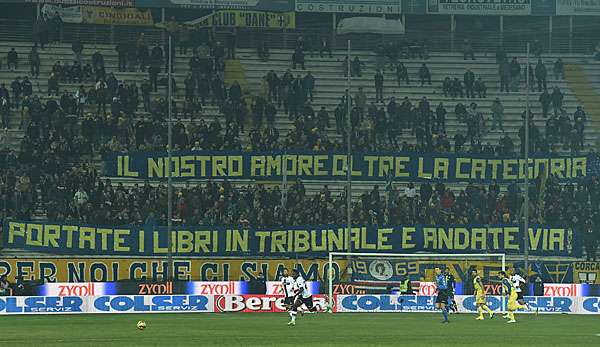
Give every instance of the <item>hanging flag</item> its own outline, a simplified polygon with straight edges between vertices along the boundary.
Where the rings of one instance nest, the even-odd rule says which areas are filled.
[[[236,10],[222,10],[211,14],[191,21],[185,22],[186,25],[198,27],[230,27],[253,28],[276,29],[294,29],[296,25],[294,12],[285,12],[281,13],[256,11]]]

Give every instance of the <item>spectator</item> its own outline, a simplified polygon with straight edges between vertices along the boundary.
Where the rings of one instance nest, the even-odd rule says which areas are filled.
[[[136,48],[135,46],[136,54],[136,58],[139,65],[139,71],[145,72],[149,61],[149,54],[148,47],[145,41],[145,37],[144,33],[140,33],[140,34],[136,42]]]
[[[487,87],[485,83],[480,76],[475,82],[475,84],[474,88],[478,98],[487,98]]]
[[[82,59],[83,45],[79,39],[76,39],[72,44],[72,49],[74,56],[74,61],[79,63],[79,65],[83,65]]]
[[[30,69],[32,77],[37,79],[39,75],[40,67],[40,59],[39,55],[37,51],[37,47],[33,46],[28,56],[29,60]]]
[[[516,58],[514,56],[510,64],[510,74],[511,90],[514,92],[518,91],[520,87],[521,75],[521,67],[519,63]]]
[[[409,77],[407,69],[402,62],[401,62],[397,64],[396,69],[396,73],[398,85],[399,87],[402,80],[405,80],[407,85],[411,84],[409,83]]]
[[[302,81],[302,85],[304,92],[305,95],[309,96],[310,101],[313,102],[313,98],[315,85],[315,79],[313,75],[312,75],[310,71],[308,71],[308,72],[304,77]]]
[[[585,139],[584,133],[585,123],[587,120],[587,115],[581,106],[577,106],[577,110],[575,112],[573,116],[574,124],[574,128],[577,133],[577,147],[580,151],[584,146],[584,137]]]
[[[468,56],[469,57],[473,60],[475,60],[474,55],[473,47],[472,47],[471,43],[468,39],[464,39],[464,40],[461,46],[461,52],[462,50],[464,60],[467,60]]]
[[[106,115],[106,109],[107,87],[107,83],[103,80],[98,80],[95,86],[95,93],[97,108],[96,114],[100,115],[99,114],[102,109],[103,115]]]
[[[20,80],[20,77],[17,76],[11,83],[12,97],[13,107],[17,109],[19,105],[21,100],[22,92],[22,84]]]
[[[492,114],[492,127],[491,129],[492,131],[496,129],[497,125],[501,131],[504,132],[503,126],[502,122],[504,114],[504,107],[502,103],[498,97],[497,97],[492,104],[491,108]]]
[[[474,90],[475,76],[473,72],[469,69],[467,69],[467,70],[464,74],[464,81],[466,96],[468,98],[473,98],[475,97]]]
[[[451,86],[450,93],[453,98],[458,97],[463,98],[463,86],[461,82],[458,78],[454,78],[453,82],[452,80]]]
[[[452,79],[451,81],[450,77],[445,77],[445,78],[442,84],[442,90],[444,97],[448,97],[448,95],[452,95],[452,89],[453,91],[452,84]]]
[[[328,52],[329,56],[329,58],[333,58],[332,53],[331,45],[330,44],[328,38],[323,36],[324,37],[321,37],[319,50],[320,58],[323,58],[323,52]]]
[[[564,96],[560,90],[556,85],[551,95],[551,97],[554,115],[557,116],[559,110],[562,110],[562,105]]]
[[[10,113],[10,102],[6,96],[1,96],[0,99],[0,116],[3,130],[7,130],[9,128],[10,120],[9,121]]]
[[[278,99],[278,93],[280,86],[281,81],[280,80],[279,76],[273,71],[275,70],[271,70],[267,73],[266,77],[267,87],[268,87],[267,98],[270,101],[274,100],[275,101],[279,100]]]
[[[117,44],[116,49],[116,50],[118,54],[118,69],[121,73],[122,72],[127,70],[128,62],[127,58],[128,56],[128,44],[123,41],[122,41]]]
[[[10,48],[12,49],[7,53],[7,68],[10,70],[18,70],[18,55],[14,48]]]
[[[531,45],[531,51],[534,56],[538,58],[540,58],[542,54],[543,51],[543,47],[540,41],[536,39]]]
[[[301,65],[302,70],[305,70],[305,62],[304,53],[301,48],[296,48],[292,56],[293,69],[296,69],[297,65]]]
[[[379,102],[383,103],[383,92],[384,78],[383,74],[381,70],[377,70],[374,77],[375,89],[375,103]]]
[[[509,94],[509,85],[511,80],[512,72],[511,65],[505,60],[500,63],[498,72],[500,77],[500,92],[504,91]]]
[[[56,96],[58,96],[59,85],[57,76],[53,73],[51,73],[48,79],[47,86],[47,93],[49,97],[53,94]]]
[[[25,76],[22,82],[22,87],[21,85],[22,92],[24,97],[28,97],[32,96],[33,92],[33,87],[31,82],[28,77],[29,76]]]
[[[427,80],[427,82],[430,86],[431,84],[431,75],[429,70],[426,64],[424,63],[423,62],[419,70],[419,76],[421,83],[421,85],[422,87]]]
[[[99,73],[99,71],[103,71],[105,68],[103,55],[101,54],[99,50],[96,50],[94,54],[92,56],[92,67],[97,76]]]
[[[353,77],[362,77],[362,63],[359,58],[358,56],[355,56],[351,63],[350,69],[352,78]]]
[[[560,80],[564,79],[564,64],[562,60],[562,58],[558,57],[553,66],[553,71],[555,80]]]
[[[436,115],[435,128],[436,132],[440,133],[444,133],[446,132],[445,121],[447,113],[447,112],[442,102],[440,102],[437,107],[436,110]]]
[[[545,90],[547,89],[547,81],[546,83],[547,72],[546,68],[541,59],[538,59],[538,62],[535,68],[535,75],[537,82],[538,88],[538,92],[542,92],[542,89]]]
[[[552,96],[547,92],[549,91],[545,90],[540,94],[539,101],[540,102],[542,109],[542,116],[547,119],[549,108],[552,102]]]

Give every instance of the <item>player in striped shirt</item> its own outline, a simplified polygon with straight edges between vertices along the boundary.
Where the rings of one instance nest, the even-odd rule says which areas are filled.
[[[294,291],[295,279],[291,276],[290,276],[288,268],[284,268],[282,278],[281,276],[282,287],[284,295],[284,304],[287,310],[291,308],[294,303],[294,297],[295,299]]]
[[[298,269],[292,269],[292,276],[295,280],[294,287],[295,298],[294,303],[291,308],[289,312],[291,319],[288,325],[295,325],[296,317],[299,309],[303,304],[307,307],[309,312],[317,312],[321,310],[320,305],[313,305],[313,299],[312,295],[308,289],[305,279],[300,275]]]

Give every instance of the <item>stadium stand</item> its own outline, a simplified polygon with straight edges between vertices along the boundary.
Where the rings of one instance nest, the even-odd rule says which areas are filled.
[[[108,90],[106,117],[99,114],[95,100],[96,78],[59,77],[56,88],[52,75],[57,61],[71,65],[75,57],[73,49],[80,37],[72,37],[64,43],[53,43],[38,51],[40,58],[39,78],[32,77],[28,58],[33,43],[26,41],[0,42],[1,54],[15,48],[19,67],[0,69],[0,79],[13,97],[12,82],[28,76],[34,90],[30,106],[14,105],[7,111],[8,125],[2,132],[3,164],[2,187],[4,216],[116,224],[143,223],[155,218],[159,224],[165,222],[165,185],[154,181],[141,184],[125,178],[109,179],[102,177],[101,162],[103,153],[163,149],[166,144],[165,102],[166,88],[165,66],[160,63],[159,88],[149,93],[149,105],[145,105],[142,88],[150,73],[137,68],[120,71],[117,44],[83,42],[82,70],[98,51],[102,55],[107,76],[115,75],[114,93]],[[497,54],[489,46],[480,52],[481,42],[474,46],[475,60],[465,60],[462,53],[430,48],[427,58],[399,57],[406,67],[411,84],[397,80],[395,64],[391,64],[387,48],[375,47],[352,50],[352,58],[360,58],[360,76],[352,76],[351,98],[355,99],[359,88],[367,96],[363,111],[355,110],[353,150],[503,154],[519,153],[522,146],[525,91],[524,78],[525,58],[523,50],[507,53],[508,59],[517,58],[521,68],[519,89],[502,93]],[[175,149],[232,150],[311,149],[317,151],[344,150],[344,120],[345,50],[335,48],[331,57],[305,49],[305,69],[292,69],[293,48],[271,48],[268,57],[259,57],[255,48],[237,48],[237,59],[225,59],[227,37],[209,41],[211,64],[216,68],[205,75],[211,91],[203,105],[189,103],[185,86],[193,54],[176,51],[174,65],[176,123],[174,127]],[[220,182],[191,181],[178,185],[175,197],[177,219],[183,223],[268,226],[319,223],[344,223],[344,182],[294,182],[287,195],[287,208],[281,208],[280,182],[227,180]],[[434,223],[443,224],[511,222],[518,221],[522,186],[493,184],[488,187],[473,184],[432,182],[414,185],[388,181],[380,186],[366,182],[355,182],[353,222],[380,225],[390,223]],[[600,67],[583,54],[543,53],[540,58],[547,71],[547,90],[559,90],[563,97],[561,107],[549,107],[556,117],[544,118],[537,84],[531,81],[532,153],[585,154],[598,148],[600,121],[595,115],[600,109],[597,98],[600,82]],[[535,208],[532,223],[543,218],[556,223],[573,222],[585,227],[600,225],[598,177],[577,186],[561,185],[550,177],[542,194],[539,179],[531,189]],[[281,79],[286,71],[291,72],[290,88],[298,84],[297,95],[288,96],[292,110],[286,114],[286,101],[271,99],[277,110],[272,120],[265,114],[270,97],[267,76],[271,70]],[[444,78],[463,80],[467,69],[486,84],[486,97],[463,98],[444,94]],[[383,71],[383,103],[373,103],[376,92],[374,77],[378,67]],[[493,127],[492,106],[496,98],[503,104],[502,129]],[[222,76],[227,101],[220,104],[213,87],[213,77]],[[315,77],[314,98],[304,105],[308,93],[305,77],[308,71]],[[160,34],[152,30],[144,39],[149,50],[161,43]],[[421,85],[418,70],[426,63],[432,82]],[[447,112],[443,126],[436,116],[436,107],[442,102]],[[139,45],[140,35],[131,33],[121,44]],[[564,78],[552,70],[557,58],[564,62]],[[580,105],[587,115],[576,126],[573,115]],[[85,107],[80,110],[77,94],[81,85],[85,94]],[[399,110],[390,116],[390,98],[395,98]],[[421,99],[427,98],[430,110],[422,114]],[[532,75],[536,79],[537,58],[531,57]],[[413,110],[401,109],[405,97],[412,103]],[[457,112],[457,103],[469,110],[474,102],[477,109]],[[572,203],[553,204],[558,196]],[[234,82],[240,84],[241,94],[231,88]],[[287,45],[302,46],[298,38]],[[155,208],[147,201],[161,201]],[[71,169],[60,170],[67,161]],[[123,111],[118,118],[111,113]],[[58,111],[48,115],[48,108]]]

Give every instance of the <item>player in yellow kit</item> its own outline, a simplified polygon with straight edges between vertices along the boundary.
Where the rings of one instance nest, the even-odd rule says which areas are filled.
[[[520,308],[526,308],[526,306],[518,303],[518,295],[515,289],[513,284],[510,280],[510,278],[505,271],[500,271],[500,277],[502,282],[502,286],[503,294],[508,297],[508,303],[507,308],[509,321],[506,323],[516,323],[514,312]]]
[[[485,319],[483,314],[485,310],[489,315],[490,319],[494,318],[493,317],[493,312],[487,305],[486,297],[484,287],[481,278],[478,274],[477,270],[472,270],[473,284],[474,288],[474,292],[476,299],[476,304],[479,315],[476,319],[479,320]]]

